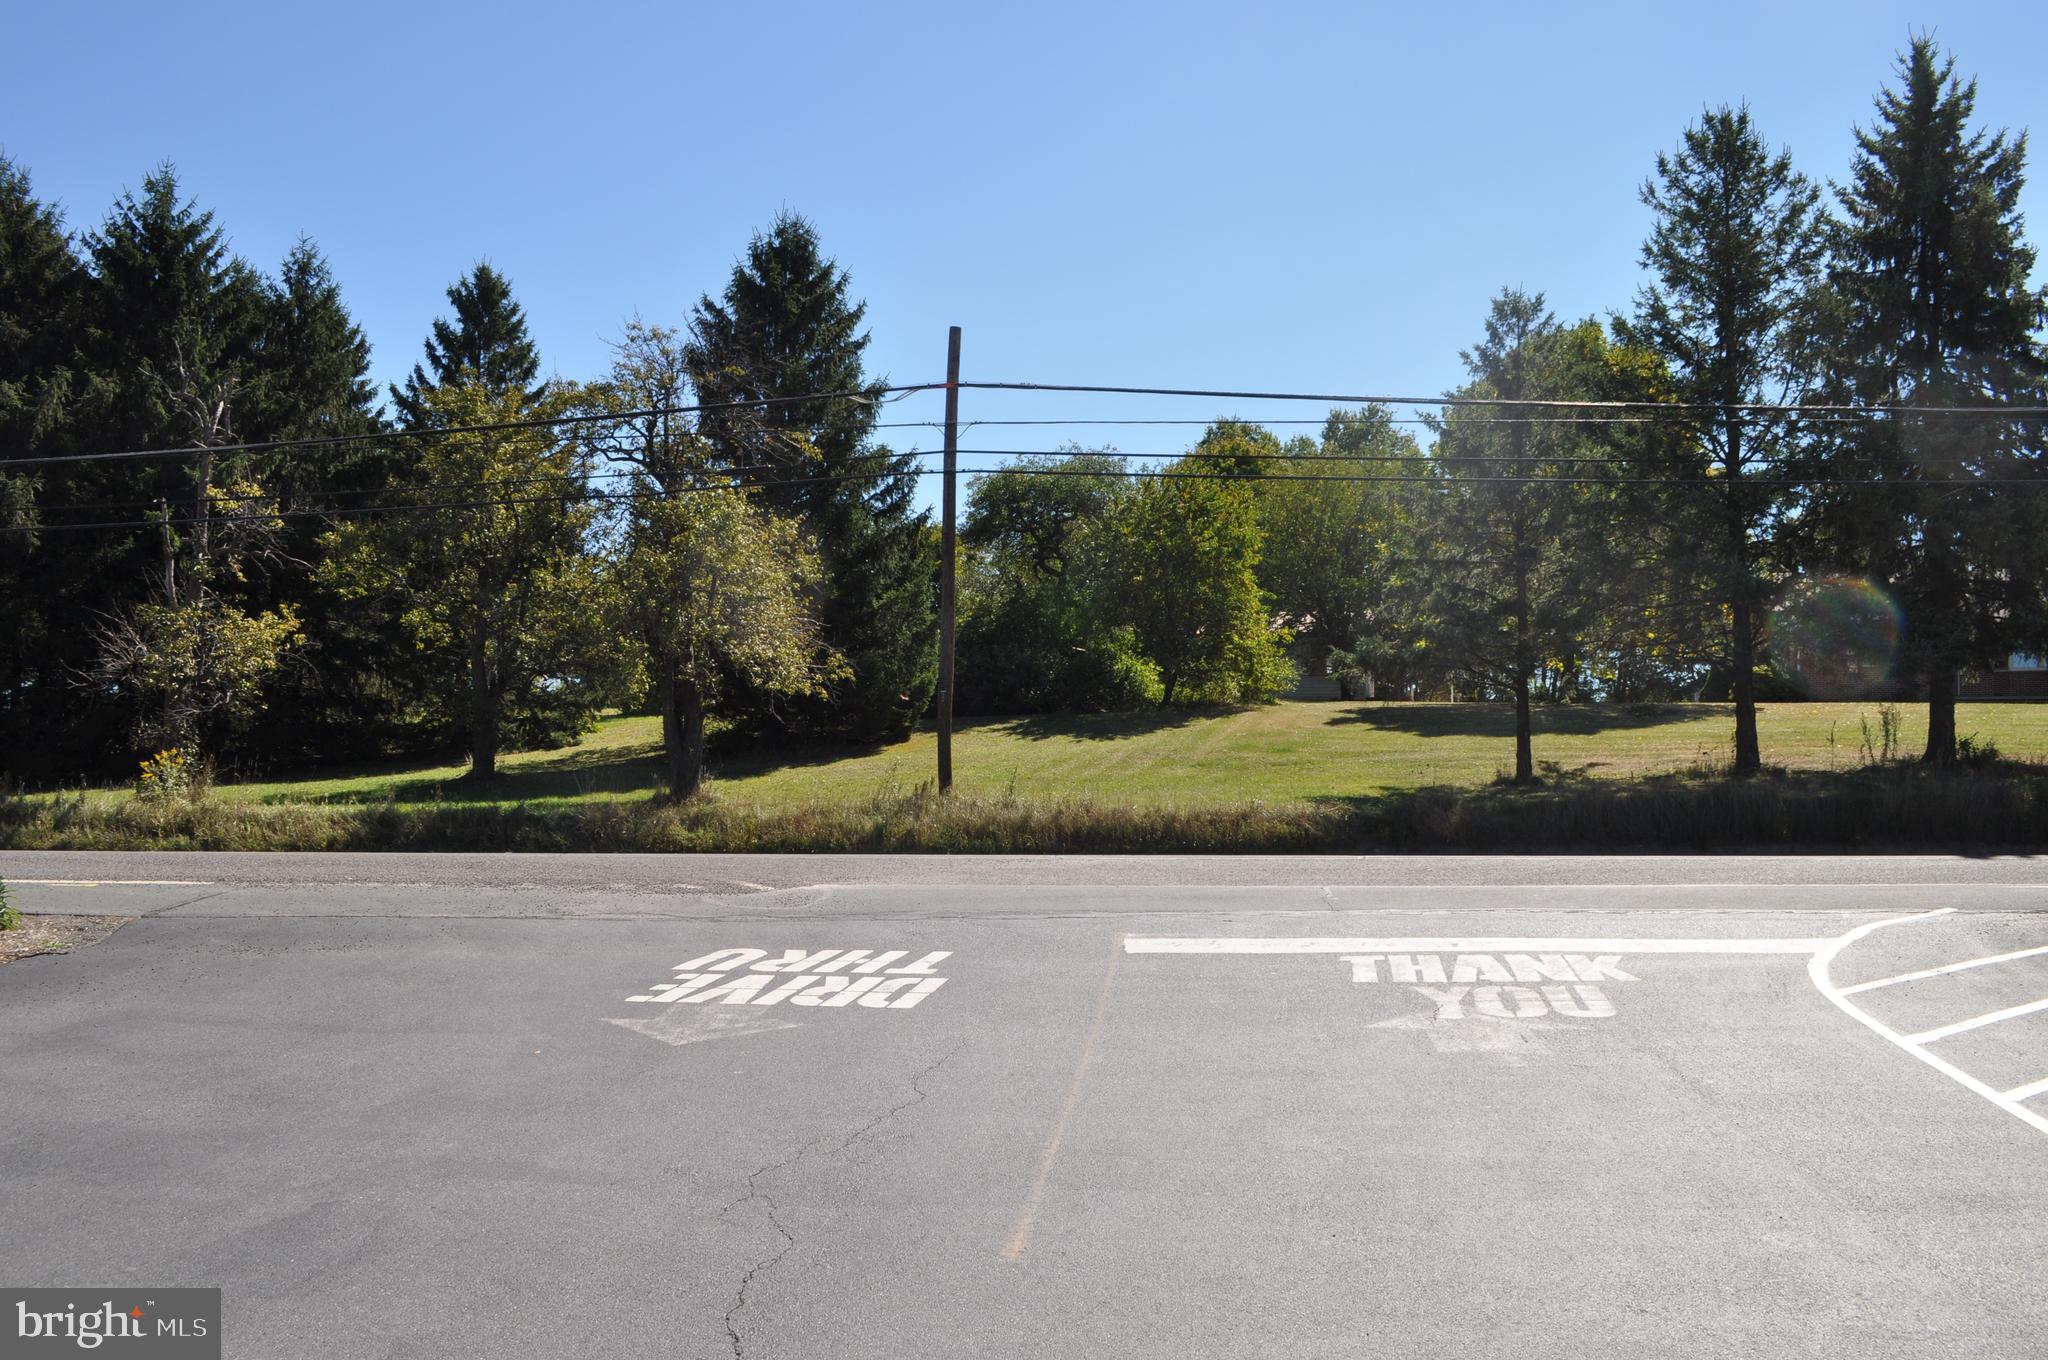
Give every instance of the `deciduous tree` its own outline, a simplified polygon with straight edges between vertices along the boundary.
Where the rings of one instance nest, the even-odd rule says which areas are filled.
[[[757,494],[728,484],[662,493],[644,473],[634,479],[643,495],[632,505],[622,550],[612,570],[609,596],[617,625],[644,649],[644,660],[662,707],[665,773],[672,798],[687,799],[697,794],[702,780],[707,713],[718,709],[738,683],[772,695],[801,696],[819,693],[843,670],[843,662],[819,642],[819,627],[810,610],[821,569],[817,555],[801,538],[795,517],[775,514],[756,503]]]
[[[376,600],[395,612],[418,647],[434,655],[465,696],[472,778],[493,776],[508,710],[541,704],[551,689],[557,702],[588,705],[585,669],[596,602],[596,570],[586,542],[594,514],[586,494],[587,458],[578,443],[542,426],[464,431],[459,428],[559,415],[575,401],[572,393],[550,391],[534,402],[520,389],[499,391],[457,378],[425,393],[422,420],[452,431],[419,441],[417,474],[389,495],[399,510],[346,523],[325,538],[322,576],[347,597]]]

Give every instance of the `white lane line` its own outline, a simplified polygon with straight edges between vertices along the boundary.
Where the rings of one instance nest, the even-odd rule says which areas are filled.
[[[2009,1089],[2001,1093],[2005,1098],[2015,1101],[2024,1101],[2034,1096],[2048,1092],[2048,1077]]]
[[[1905,1037],[1908,1042],[1918,1044],[1929,1043],[1986,1026],[2048,1009],[2048,998],[2004,1009]]]
[[[1817,988],[1842,1011],[1894,1045],[2048,1136],[2048,1119],[2021,1104],[2018,1099],[1993,1088],[1892,1029],[1851,1002],[1832,982],[1828,972],[1835,956],[1843,948],[1884,927],[1933,918],[1953,913],[1953,907],[1874,922],[1851,930],[1814,954],[1809,963],[1809,976]]]
[[[1544,952],[1704,954],[1814,954],[1836,943],[1832,938],[1685,939],[1582,937],[1130,937],[1124,941],[1125,953],[1137,954],[1281,955],[1375,953],[1471,953]]]
[[[88,880],[51,879],[13,879],[9,881],[18,886],[57,886],[95,888],[105,886],[213,886],[214,880]]]
[[[1840,989],[1845,996],[1870,990],[1947,974],[1967,969],[2019,959],[2048,953],[2048,944],[2004,954],[1973,959],[1934,968],[1925,969],[1845,987]]]

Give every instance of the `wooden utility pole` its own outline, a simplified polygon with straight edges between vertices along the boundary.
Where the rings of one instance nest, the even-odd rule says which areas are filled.
[[[943,444],[941,561],[940,566],[940,646],[937,703],[938,761],[938,787],[941,794],[950,792],[952,785],[952,744],[955,680],[956,498],[957,462],[957,434],[961,329],[955,325],[949,329]]]

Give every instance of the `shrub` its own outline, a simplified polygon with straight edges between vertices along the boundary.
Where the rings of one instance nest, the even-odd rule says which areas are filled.
[[[4,880],[0,880],[0,931],[11,930],[19,927],[22,918],[19,910],[11,905],[8,898]]]
[[[1059,706],[1078,712],[1123,712],[1159,704],[1164,694],[1158,666],[1138,651],[1134,630],[1125,627],[1109,630],[1088,648],[1070,650],[1063,678],[1063,692],[1055,697]]]
[[[185,794],[191,789],[195,772],[192,763],[184,749],[176,746],[163,749],[142,761],[135,789],[136,798],[145,802],[166,802]]]
[[[1974,733],[1959,738],[1957,745],[1957,756],[1959,763],[1972,768],[1987,769],[1997,766],[2002,756],[1994,740],[1978,738]]]

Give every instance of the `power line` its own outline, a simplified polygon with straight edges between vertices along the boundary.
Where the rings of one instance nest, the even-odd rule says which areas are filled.
[[[1677,462],[1682,455],[1627,456],[1562,453],[1518,455],[1510,454],[1447,454],[1419,449],[1413,453],[1274,453],[1232,452],[1213,456],[1229,461],[1284,462],[1368,462],[1413,463],[1442,462],[1536,462],[1623,465]],[[959,449],[959,454],[989,457],[1042,457],[1065,458],[1075,456],[1073,450],[987,449]],[[1198,450],[1169,454],[1145,454],[1083,450],[1080,455],[1156,462],[1205,456]],[[1743,455],[1743,467],[1801,462],[1802,455],[1769,456]],[[1827,462],[1883,462],[1880,455],[1854,454],[1832,454]],[[1013,471],[1032,471],[1027,468],[972,469],[977,476]]]
[[[517,486],[565,482],[581,486],[593,481],[609,481],[638,476],[653,478],[653,474],[636,465],[581,473],[554,473],[461,479],[430,488],[396,486],[357,488],[291,487],[295,495],[314,500],[333,497],[385,495],[405,491],[432,491],[449,495],[472,487]],[[149,509],[163,505],[165,497],[144,501],[98,502],[36,507],[46,513],[94,510]],[[784,470],[784,464],[768,463],[701,468],[703,474],[727,477]],[[277,492],[225,493],[215,490],[213,500],[237,503],[278,499]],[[289,511],[294,516],[325,513],[335,515],[348,515],[363,507],[338,506],[326,508],[311,506]],[[871,472],[854,476],[888,476],[888,472]],[[779,484],[790,479],[778,479],[772,483],[747,483],[751,485]],[[163,522],[152,518],[150,525]]]
[[[344,519],[362,515],[416,513],[507,508],[534,505],[559,504],[621,503],[670,499],[681,495],[719,491],[749,491],[759,489],[761,484],[709,483],[697,486],[624,492],[586,491],[576,494],[435,502],[408,502],[352,507],[339,511],[332,509],[275,510],[271,512],[213,515],[205,517],[167,515],[146,519],[78,524],[22,525],[0,531],[30,533],[170,527],[190,527],[203,522],[210,525],[316,517]],[[875,474],[866,472],[784,481],[775,485],[823,485],[873,479]],[[928,469],[918,475],[931,475]]]
[[[1217,416],[1178,418],[1104,418],[1070,417],[1027,419],[972,419],[959,422],[962,430],[980,426],[999,427],[1123,427],[1127,426],[1204,427],[1228,421],[1261,427],[1323,427],[1332,420],[1357,422],[1358,417],[1333,415],[1316,418],[1284,418]],[[1461,423],[1519,425],[1636,425],[1652,423],[1666,415],[1696,415],[1696,408],[1660,405],[1659,410],[1637,415],[1603,416],[1554,415],[1540,416],[1461,416]],[[1404,417],[1386,416],[1382,423],[1400,426],[1434,426],[1442,422],[1439,416]],[[900,421],[876,423],[875,429],[943,428],[943,421]],[[1815,423],[1847,423],[1852,417],[1819,413]]]
[[[1637,410],[1672,413],[1737,411],[1766,414],[1824,413],[1872,418],[1902,415],[1950,415],[1995,418],[2048,416],[2048,406],[1948,406],[1864,407],[1835,404],[1778,403],[1691,403],[1617,400],[1515,399],[1494,397],[1365,395],[1013,382],[961,382],[962,389],[1120,395],[1172,396],[1227,400],[1306,401],[1338,405],[1477,406],[1573,410]]]
[[[768,407],[777,405],[836,400],[871,399],[879,394],[888,402],[942,385],[919,384],[759,399],[535,418],[457,426],[372,431],[359,434],[318,436],[207,446],[190,446],[42,456],[0,460],[0,467],[28,466],[192,456],[201,452],[224,453],[258,452],[470,434],[553,428],[590,423],[623,423],[652,417]]]
[[[1626,466],[1675,462],[1673,458],[1632,458],[1590,454],[1519,458],[1511,454],[1446,454],[1434,451],[1408,454],[1336,453],[1233,453],[1230,461],[1293,464],[1520,464],[1533,461],[1562,466]],[[2044,479],[1945,478],[1729,477],[1710,461],[1700,475],[1658,478],[1631,476],[1576,479],[1610,485],[1702,485],[1815,486],[1869,484],[1954,485],[2033,485]],[[452,495],[472,488],[569,483],[576,486],[650,475],[637,465],[582,473],[556,473],[465,479],[441,484],[432,491]],[[1012,466],[962,469],[970,477],[1018,475],[1143,476],[1222,476],[1188,468],[1106,472]],[[38,506],[41,513],[150,509],[163,503],[157,499]],[[306,499],[369,496],[420,488],[340,488],[300,487],[292,490]],[[782,463],[705,467],[704,475],[738,477],[788,470]],[[1061,451],[1018,449],[959,449],[961,455],[992,457],[1066,457]],[[367,507],[342,505],[289,510],[293,517],[322,513],[344,517]],[[242,503],[275,499],[274,491],[214,494],[215,501]],[[1113,454],[1095,456],[1155,462],[1185,461],[1191,454]],[[1312,480],[1386,480],[1436,482],[1440,477],[1370,478],[1328,474]],[[1508,480],[1553,484],[1570,480],[1553,474],[1525,474]],[[805,485],[811,478],[777,478],[770,482],[748,482],[743,485]],[[1792,456],[1783,459],[1747,458],[1744,465],[1762,467],[1798,460]],[[940,451],[911,449],[894,455],[900,458],[934,458]],[[848,474],[837,481],[894,475],[886,470]],[[1278,474],[1238,474],[1245,479],[1281,480]],[[933,475],[937,469],[901,469],[914,475]],[[1458,480],[1481,481],[1490,479],[1458,474]]]
[[[1364,406],[1504,407],[1567,411],[1636,411],[1641,415],[1600,418],[1583,416],[1485,418],[1491,423],[1640,423],[1662,418],[1733,411],[1864,419],[1906,416],[1933,416],[2002,419],[2048,417],[2048,406],[1956,406],[1866,407],[1830,404],[1772,403],[1729,404],[1590,400],[1512,399],[1499,397],[1358,395],[1010,382],[961,382],[961,389],[1121,395],[1181,396],[1225,400],[1298,401]],[[215,454],[275,451],[593,424],[621,424],[649,418],[837,400],[897,401],[916,393],[944,389],[944,383],[923,383],[735,401],[585,413],[446,427],[370,431],[361,433],[246,442],[211,446]],[[0,459],[0,468],[194,456],[207,450],[197,445]],[[990,420],[962,422],[968,425],[1208,425],[1216,420],[1063,418],[1055,421]],[[875,428],[931,427],[933,422],[897,422]],[[1254,425],[1326,423],[1318,421],[1246,421]],[[1397,422],[1431,424],[1427,417]]]
[[[1181,478],[1190,480],[1236,482],[1312,482],[1421,485],[1447,489],[1470,485],[1677,486],[1701,488],[1748,486],[1874,486],[1921,489],[2014,486],[2048,489],[2048,477],[1955,479],[1866,478],[1791,479],[1663,478],[1596,476],[1435,476],[1346,474],[1235,473],[1178,470],[1123,470],[1111,475],[1083,469],[1015,468],[998,470],[1011,475],[1100,477],[1105,475],[1136,479]],[[314,517],[342,519],[360,515],[505,508],[544,504],[628,503],[717,490],[755,490],[760,484],[714,483],[694,487],[616,492],[588,491],[566,495],[378,505],[207,516],[204,523],[214,524]],[[155,518],[88,523],[21,525],[0,531],[38,534],[71,531],[189,527],[203,522],[192,516],[160,516]],[[825,485],[876,479],[874,471],[830,476],[788,479],[773,484],[782,486]],[[901,475],[940,476],[940,468],[901,469]],[[108,506],[81,506],[76,509],[104,509]]]

